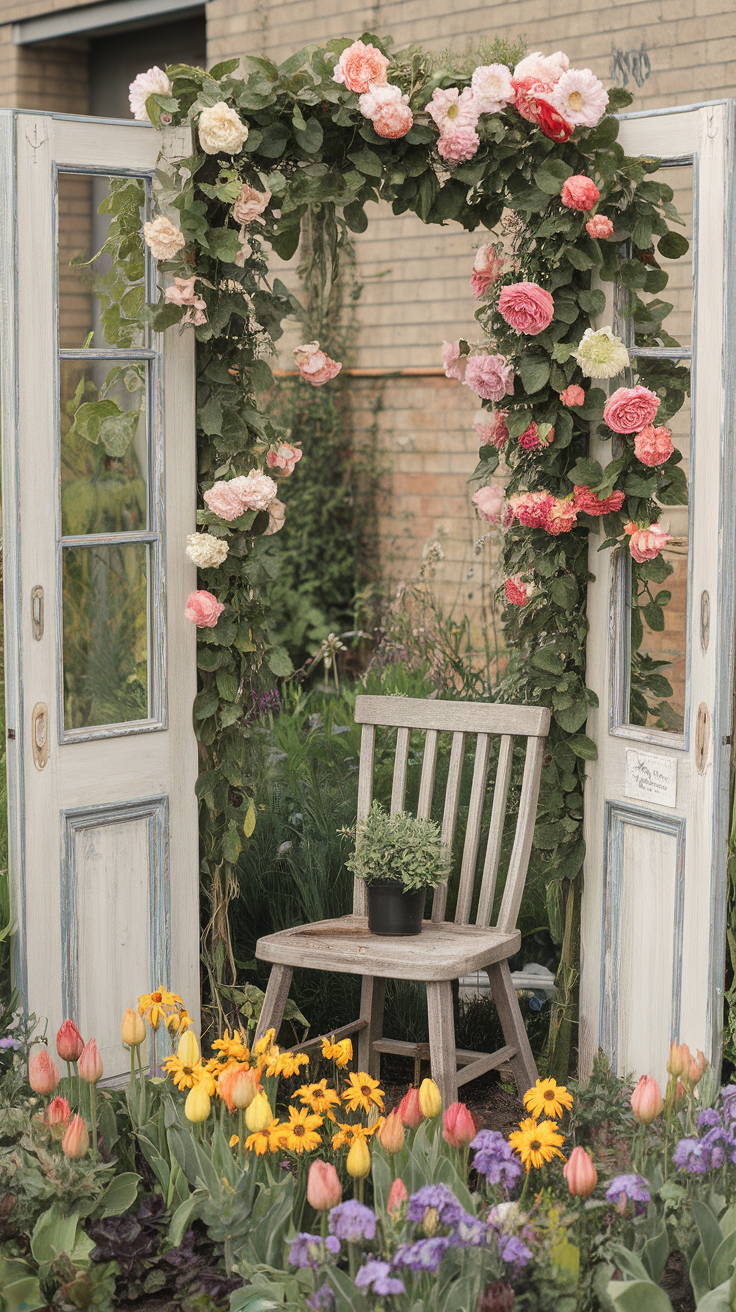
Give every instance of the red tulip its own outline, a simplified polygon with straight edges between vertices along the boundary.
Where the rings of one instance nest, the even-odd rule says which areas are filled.
[[[95,1039],[91,1038],[85,1045],[78,1060],[78,1074],[87,1083],[96,1085],[103,1073],[103,1066]]]
[[[307,1187],[307,1200],[315,1210],[326,1211],[340,1203],[342,1198],[342,1188],[334,1166],[321,1160],[315,1160],[311,1164],[309,1169]]]
[[[643,1075],[640,1079],[631,1096],[631,1105],[635,1118],[642,1123],[648,1123],[654,1120],[663,1110],[663,1101],[659,1085],[653,1077]]]
[[[89,1135],[85,1123],[77,1113],[72,1119],[62,1139],[62,1150],[67,1157],[73,1159],[79,1159],[85,1156],[89,1148]]]
[[[77,1062],[84,1048],[84,1041],[75,1023],[70,1019],[66,1019],[59,1028],[56,1038],[57,1052],[61,1060],[69,1063]]]
[[[457,1148],[464,1148],[468,1146],[476,1134],[476,1128],[472,1117],[465,1104],[456,1101],[448,1107],[444,1113],[443,1120],[443,1137],[448,1144]]]
[[[389,1216],[395,1216],[400,1210],[404,1203],[408,1202],[408,1192],[402,1180],[397,1177],[392,1184],[387,1203],[387,1209]]]
[[[378,1133],[379,1141],[386,1152],[392,1155],[400,1151],[404,1145],[404,1129],[399,1108],[394,1108],[387,1117]]]
[[[47,1095],[53,1092],[59,1082],[60,1076],[58,1068],[45,1047],[30,1057],[28,1065],[28,1072],[29,1082],[34,1092],[38,1094]]]
[[[399,1105],[399,1111],[403,1125],[408,1128],[415,1129],[421,1122],[424,1118],[420,1107],[418,1090],[411,1086]]]
[[[69,1121],[70,1115],[70,1108],[67,1100],[63,1097],[55,1097],[48,1105],[45,1115],[46,1124],[50,1126],[61,1125],[66,1127]]]
[[[563,1169],[563,1175],[567,1181],[570,1194],[574,1197],[586,1198],[591,1194],[597,1184],[597,1173],[591,1158],[583,1147],[577,1146],[573,1150]]]

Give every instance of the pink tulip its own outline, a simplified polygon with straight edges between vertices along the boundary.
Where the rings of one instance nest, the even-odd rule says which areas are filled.
[[[79,1058],[78,1071],[80,1077],[89,1084],[96,1085],[103,1073],[103,1067],[95,1039],[91,1038],[85,1045]]]
[[[400,1103],[398,1109],[401,1117],[402,1123],[405,1127],[413,1129],[417,1127],[424,1118],[420,1107],[418,1090],[411,1086]]]
[[[387,1209],[389,1216],[395,1216],[400,1210],[403,1204],[408,1201],[408,1193],[406,1187],[401,1179],[397,1177],[392,1184],[387,1203]]]
[[[341,1202],[342,1196],[342,1188],[334,1166],[321,1160],[316,1160],[310,1165],[307,1186],[307,1200],[314,1209],[320,1211],[327,1211]]]
[[[448,1144],[457,1148],[464,1148],[468,1146],[476,1134],[476,1128],[472,1117],[465,1104],[456,1101],[445,1110],[443,1118],[443,1137]]]
[[[62,1150],[69,1159],[79,1159],[85,1156],[89,1148],[89,1135],[85,1123],[77,1113],[72,1119],[62,1139]]]
[[[662,1112],[664,1104],[658,1082],[652,1077],[642,1075],[631,1097],[631,1105],[635,1118],[642,1123],[650,1123]]]
[[[59,1028],[56,1038],[57,1052],[61,1060],[70,1063],[78,1061],[84,1047],[84,1041],[75,1023],[70,1019],[66,1019]]]
[[[563,1174],[567,1182],[571,1196],[586,1198],[591,1194],[597,1184],[597,1173],[590,1156],[583,1147],[577,1146],[573,1150],[563,1169]]]
[[[31,1087],[36,1094],[47,1095],[53,1092],[59,1082],[60,1076],[58,1068],[46,1048],[42,1048],[29,1058],[28,1071],[28,1076]]]
[[[50,1126],[60,1125],[67,1126],[70,1118],[70,1108],[66,1099],[62,1097],[55,1097],[48,1105],[45,1115],[46,1124]]]

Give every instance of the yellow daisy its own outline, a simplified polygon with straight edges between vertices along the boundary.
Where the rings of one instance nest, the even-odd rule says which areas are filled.
[[[565,1137],[556,1132],[556,1127],[546,1120],[539,1123],[533,1119],[529,1118],[520,1122],[519,1130],[512,1133],[509,1137],[509,1143],[519,1155],[528,1172],[532,1166],[538,1169],[545,1163],[550,1161],[554,1155],[565,1159],[560,1149]]]
[[[565,1086],[558,1086],[553,1078],[543,1080],[537,1079],[536,1084],[525,1093],[523,1098],[524,1106],[531,1116],[538,1118],[543,1115],[553,1119],[560,1119],[565,1109],[569,1110],[572,1106],[573,1100],[572,1096],[567,1090]]]
[[[138,1011],[140,1016],[147,1020],[153,1030],[157,1030],[161,1021],[165,1021],[179,1008],[183,1008],[183,1000],[177,995],[159,986],[158,990],[139,996],[138,1001]]]
[[[185,1008],[181,1007],[174,1013],[165,1019],[165,1025],[169,1028],[181,1035],[190,1027],[194,1024],[193,1018],[191,1018]]]
[[[357,1139],[368,1140],[374,1135],[384,1122],[384,1118],[380,1118],[371,1126],[367,1126],[360,1123],[338,1123],[338,1132],[332,1137],[332,1145],[335,1150],[346,1145],[350,1148]]]
[[[280,1054],[276,1049],[276,1054],[267,1059],[266,1070],[267,1076],[282,1076],[288,1079],[298,1073],[300,1066],[309,1064],[309,1056],[304,1053],[293,1054],[288,1052]]]
[[[384,1108],[384,1094],[377,1081],[364,1072],[351,1072],[348,1078],[348,1084],[343,1091],[342,1098],[351,1112],[361,1109],[368,1113],[374,1105],[382,1112]]]
[[[343,1068],[353,1059],[353,1051],[351,1039],[347,1038],[334,1044],[334,1036],[332,1041],[324,1036],[321,1041],[322,1045],[322,1054],[326,1059],[334,1061],[338,1068]]]
[[[238,1145],[240,1141],[238,1135],[234,1134],[230,1138],[229,1143],[229,1147],[232,1148]]]
[[[241,1033],[234,1030],[231,1038],[229,1029],[226,1029],[223,1038],[214,1041],[212,1045],[221,1061],[244,1063],[249,1061],[249,1050],[245,1045]]]
[[[309,1107],[311,1111],[322,1116],[326,1115],[331,1121],[335,1122],[335,1116],[332,1107],[339,1107],[341,1102],[340,1097],[334,1089],[327,1089],[327,1080],[323,1079],[318,1083],[303,1086],[295,1091],[294,1096],[299,1098],[305,1106]]]
[[[256,1132],[248,1136],[245,1141],[245,1148],[250,1151],[254,1151],[257,1156],[270,1151],[277,1151],[281,1146],[281,1132],[285,1126],[277,1119],[273,1119],[265,1130]]]
[[[270,1056],[279,1052],[278,1047],[274,1045],[275,1033],[275,1029],[271,1028],[258,1040],[253,1044],[253,1053],[254,1057],[261,1057]]]
[[[215,1088],[215,1080],[204,1064],[200,1061],[192,1065],[186,1064],[180,1057],[173,1055],[162,1064],[172,1079],[177,1088],[181,1090],[189,1090],[196,1085],[204,1087],[210,1097],[214,1096]]]
[[[289,1106],[289,1123],[284,1125],[282,1140],[283,1147],[295,1153],[310,1152],[322,1144],[321,1135],[317,1132],[323,1123],[323,1117],[311,1114],[307,1108],[297,1108]]]

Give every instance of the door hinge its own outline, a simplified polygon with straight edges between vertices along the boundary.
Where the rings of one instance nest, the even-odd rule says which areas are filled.
[[[16,734],[15,730],[10,727],[7,731],[7,736],[8,740],[15,740]]]

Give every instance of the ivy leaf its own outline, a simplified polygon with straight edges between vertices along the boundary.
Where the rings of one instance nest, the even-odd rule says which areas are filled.
[[[553,710],[553,718],[566,733],[576,733],[586,722],[590,709],[586,702],[580,702],[570,708]]]
[[[656,475],[648,477],[632,472],[627,477],[624,486],[624,490],[628,496],[633,496],[648,500],[654,496],[657,486],[658,479]]]
[[[120,408],[114,400],[107,399],[90,402],[86,402],[79,406],[74,418],[73,432],[93,444],[98,444],[101,424],[104,419],[120,413]]]
[[[578,599],[578,586],[572,575],[566,574],[553,580],[550,585],[550,594],[555,605],[568,612],[574,609]]]
[[[548,358],[536,355],[524,354],[520,360],[519,371],[524,389],[528,395],[538,391],[548,383],[550,372],[550,363]]]
[[[99,435],[100,441],[109,456],[113,458],[122,458],[125,454],[137,431],[140,412],[136,411],[123,412],[104,418],[100,424]]]
[[[555,195],[559,194],[566,179],[573,175],[574,170],[562,160],[549,157],[534,174],[534,182],[541,191],[549,195]]]
[[[594,761],[598,759],[598,753],[596,744],[587,735],[577,735],[567,740],[567,744],[577,757],[586,760]]]
[[[605,308],[606,302],[605,294],[599,289],[593,290],[580,290],[577,297],[580,306],[586,314],[595,315],[602,313]]]

